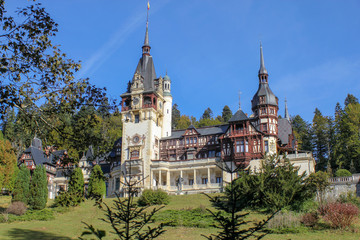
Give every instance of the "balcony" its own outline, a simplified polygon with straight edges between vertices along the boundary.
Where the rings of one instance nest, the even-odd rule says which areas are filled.
[[[131,160],[126,160],[125,162],[125,166],[128,167],[142,166],[142,160],[140,159],[129,159]]]

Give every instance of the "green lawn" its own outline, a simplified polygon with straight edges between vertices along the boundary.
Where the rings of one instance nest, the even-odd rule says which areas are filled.
[[[86,201],[81,206],[73,208],[72,210],[62,214],[56,214],[55,219],[48,221],[36,221],[24,222],[0,223],[0,239],[32,240],[33,239],[59,240],[76,239],[80,236],[84,228],[82,221],[95,225],[96,227],[107,231],[108,235],[107,239],[115,239],[116,236],[110,234],[110,226],[99,219],[103,216],[103,212],[94,206],[92,201]],[[360,239],[360,232],[356,229],[352,232],[346,231],[344,232],[335,230],[319,231],[312,231],[296,234],[274,234],[266,236],[264,239],[291,239],[295,240],[306,239],[312,240],[319,239],[355,239]],[[216,229],[210,228],[196,228],[174,227],[166,227],[166,232],[157,239],[166,240],[184,240],[203,239],[200,234],[208,235],[216,232]],[[171,203],[162,210],[173,209],[183,209],[196,208],[200,206],[211,207],[210,203],[205,195],[185,195],[183,196],[171,196]],[[6,197],[0,197],[0,211],[8,205],[10,198]],[[253,214],[249,216],[252,219],[259,219],[262,215]],[[112,199],[106,199],[106,203],[111,203]],[[359,228],[360,224],[356,222],[355,227]]]

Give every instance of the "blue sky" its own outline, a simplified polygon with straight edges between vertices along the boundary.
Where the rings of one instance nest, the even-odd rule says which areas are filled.
[[[262,41],[264,51],[265,65],[269,73],[269,85],[279,100],[279,114],[284,115],[284,99],[287,98],[290,115],[298,114],[310,122],[317,106],[324,115],[333,115],[336,102],[343,104],[346,94],[351,93],[360,99],[360,82],[358,78],[360,67],[360,50],[359,46],[360,32],[360,1],[303,0],[295,1],[248,1],[229,0],[225,1],[185,0],[180,1],[160,0],[150,0],[149,33],[151,49],[157,75],[164,76],[167,70],[172,82],[173,102],[178,104],[181,113],[199,118],[207,107],[211,108],[215,115],[221,114],[222,108],[227,105],[235,112],[238,108],[238,92],[241,91],[241,107],[247,113],[251,114],[251,100],[258,87],[257,73],[259,68],[259,42]],[[59,25],[59,32],[54,40],[69,57],[82,61],[82,70],[78,73],[78,77],[89,77],[92,83],[100,87],[106,87],[110,96],[117,99],[126,89],[127,83],[132,77],[141,54],[141,48],[144,39],[146,19],[146,0],[108,0],[104,1],[84,0],[42,0],[43,5]],[[6,0],[9,13],[31,2],[25,0]]]

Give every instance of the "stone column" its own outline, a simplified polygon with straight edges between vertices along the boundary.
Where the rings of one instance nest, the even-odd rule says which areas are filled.
[[[160,187],[161,189],[162,185],[161,172],[161,170],[159,170],[159,179],[158,179]]]
[[[167,189],[169,192],[170,188],[170,170],[168,170],[167,172],[166,179]]]
[[[207,171],[207,177],[208,179],[207,184],[209,187],[211,180],[210,169],[208,166]]]
[[[154,171],[150,169],[150,189],[154,189],[154,185],[153,187],[154,183]]]
[[[194,181],[193,188],[197,188],[197,180],[196,177],[197,179],[196,173],[196,169],[194,169]]]

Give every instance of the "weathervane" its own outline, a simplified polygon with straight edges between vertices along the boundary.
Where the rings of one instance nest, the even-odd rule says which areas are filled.
[[[242,93],[239,89],[239,110],[241,110],[241,95]]]

